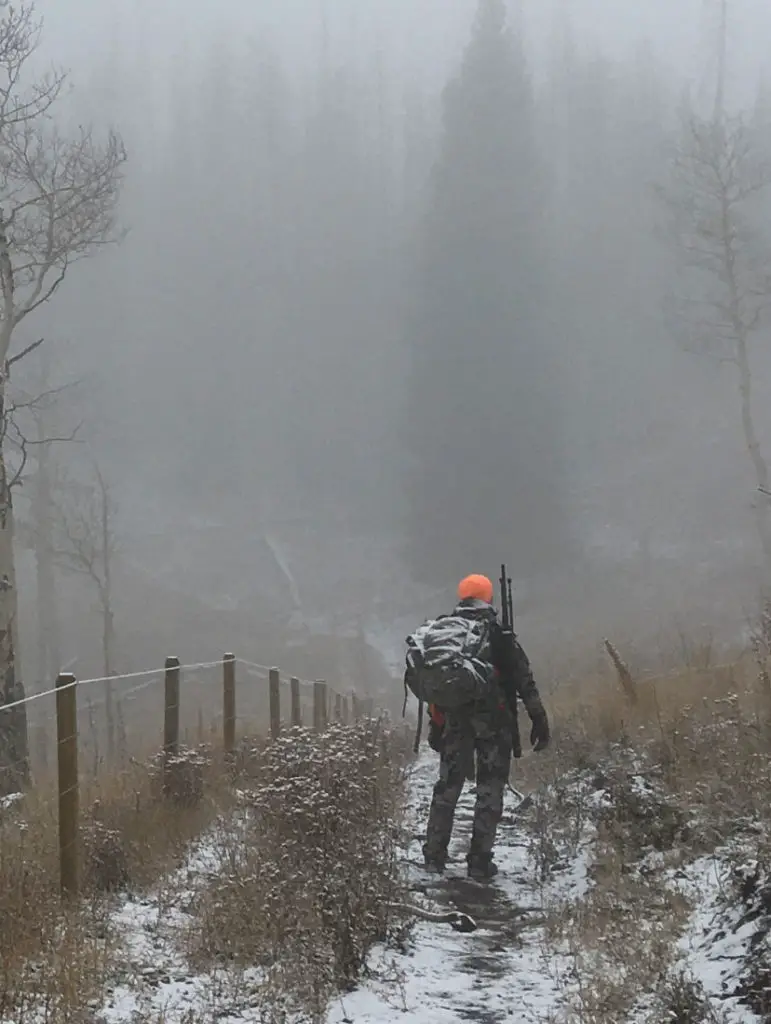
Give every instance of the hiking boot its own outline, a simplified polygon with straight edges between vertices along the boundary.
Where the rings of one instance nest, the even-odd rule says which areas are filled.
[[[426,856],[424,862],[424,868],[427,872],[440,875],[444,873],[445,869],[445,864],[443,860]]]
[[[468,877],[472,880],[480,882],[491,881],[498,873],[498,868],[491,856],[473,856],[468,858]]]
[[[447,855],[447,850],[437,846],[435,843],[427,842],[423,844],[422,850],[424,861],[424,867],[426,871],[436,874],[441,874],[445,871],[445,867]]]

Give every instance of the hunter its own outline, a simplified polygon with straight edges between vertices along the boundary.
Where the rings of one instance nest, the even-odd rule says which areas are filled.
[[[502,817],[504,793],[509,778],[512,757],[522,757],[517,717],[517,699],[521,699],[532,723],[530,742],[535,751],[544,751],[550,742],[549,723],[526,655],[512,631],[503,631],[493,606],[494,589],[489,577],[473,574],[460,582],[458,589],[459,603],[451,614],[434,620],[407,640],[414,646],[408,656],[405,683],[430,705],[429,743],[440,752],[440,776],[434,788],[423,852],[427,870],[440,873],[444,872],[457,802],[476,754],[476,800],[472,835],[467,860],[469,878],[489,882],[499,871],[492,857],[497,828]],[[453,631],[460,645],[477,644],[473,651],[461,646],[462,655],[452,662],[456,666],[462,663],[467,678],[454,689],[442,680],[450,707],[443,703],[436,666],[446,664],[454,642]],[[432,682],[422,687],[414,679],[423,672]],[[473,688],[468,685],[468,665],[476,677]],[[469,701],[457,695],[465,684]],[[444,631],[438,642],[433,639],[439,629]]]

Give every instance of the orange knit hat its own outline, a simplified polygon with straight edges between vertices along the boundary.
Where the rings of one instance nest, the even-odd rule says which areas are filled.
[[[470,599],[473,598],[492,604],[494,593],[493,585],[490,579],[483,575],[474,574],[468,576],[461,581],[458,587],[458,596],[460,600]]]

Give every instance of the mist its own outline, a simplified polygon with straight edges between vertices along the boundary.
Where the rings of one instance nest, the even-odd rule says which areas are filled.
[[[667,231],[664,201],[684,95],[709,105],[718,64],[718,9],[699,0],[509,2],[503,34],[496,0],[289,0],[222,4],[39,0],[45,35],[36,62],[70,68],[72,89],[61,107],[61,123],[119,130],[129,154],[117,213],[126,237],[71,269],[60,289],[20,328],[15,348],[46,338],[12,378],[27,391],[57,389],[43,425],[52,441],[35,450],[15,499],[22,672],[32,690],[73,658],[83,672],[102,669],[101,629],[89,580],[58,563],[41,576],[33,521],[95,489],[94,466],[109,486],[115,538],[113,671],[139,671],[173,653],[188,660],[217,658],[226,650],[300,674],[349,682],[365,670],[374,688],[387,689],[399,670],[403,637],[423,616],[447,609],[459,574],[497,571],[504,560],[514,574],[517,626],[542,677],[553,681],[590,663],[607,634],[650,658],[686,636],[736,644],[768,581],[757,525],[759,496],[743,430],[735,369],[701,337],[685,341],[671,314],[683,261]],[[729,3],[727,101],[731,110],[758,109],[764,94],[771,12],[762,0]],[[769,326],[763,322],[751,345],[754,425],[762,451],[771,444]]]

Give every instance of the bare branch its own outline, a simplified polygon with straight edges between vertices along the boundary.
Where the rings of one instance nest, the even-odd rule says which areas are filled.
[[[667,189],[662,190],[670,220],[670,227],[681,254],[685,295],[680,295],[679,310],[702,346],[718,344],[723,361],[731,362],[736,368],[743,434],[759,492],[771,491],[771,471],[762,449],[754,418],[751,343],[767,323],[771,312],[771,248],[765,228],[762,198],[771,188],[771,164],[764,139],[758,134],[757,124],[743,115],[727,115],[720,100],[709,118],[700,117],[694,110],[686,111],[671,163],[671,176]],[[758,532],[768,571],[771,571],[771,520],[768,509],[755,504]]]
[[[91,255],[103,245],[117,241],[121,237],[115,225],[115,209],[126,155],[122,142],[116,134],[110,132],[103,146],[95,141],[90,129],[83,129],[72,139],[62,137],[57,130],[43,122],[24,124],[5,135],[5,146],[0,149],[0,284],[2,288],[4,322],[15,326],[52,296],[61,284],[72,264]]]
[[[13,474],[7,482],[7,487],[12,490],[22,485],[25,470],[29,460],[29,449],[37,446],[60,443],[72,443],[77,441],[77,435],[84,424],[79,424],[69,435],[57,436],[50,436],[38,439],[29,439],[23,432],[13,414],[12,410],[8,409],[5,414],[4,421],[0,427],[0,442],[4,445],[6,441],[10,443],[13,449],[19,453],[19,464]]]
[[[44,338],[41,338],[25,347],[22,351],[6,360],[6,375],[11,367],[44,344]]]
[[[60,492],[62,496],[57,504],[58,515],[57,520],[58,543],[52,553],[61,567],[75,573],[88,576],[95,583],[103,611],[108,611],[111,598],[111,563],[117,551],[117,542],[113,531],[114,505],[109,487],[98,465],[94,464],[93,471],[96,482],[96,488],[71,482]]]
[[[39,439],[29,439],[25,442],[29,447],[33,447],[43,445],[61,443],[72,443],[77,440],[77,436],[84,424],[81,421],[69,434],[60,436],[49,436]]]
[[[53,70],[24,89],[21,84],[24,70],[39,47],[43,23],[35,17],[34,3],[24,2],[14,6],[4,1],[0,7],[0,122],[0,127],[16,126],[44,117],[59,97],[66,80],[65,72]]]

